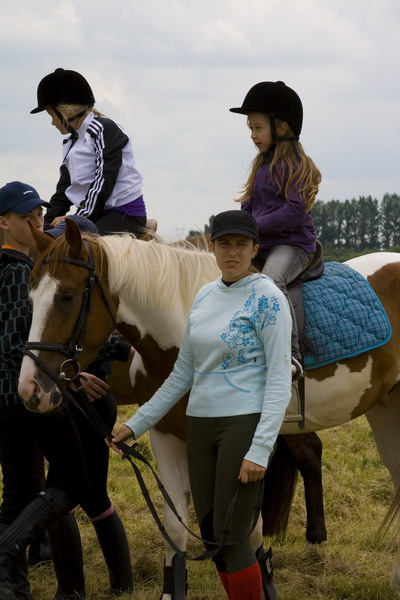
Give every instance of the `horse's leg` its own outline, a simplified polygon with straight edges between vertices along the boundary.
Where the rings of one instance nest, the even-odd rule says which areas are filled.
[[[376,404],[365,414],[373,432],[379,455],[389,472],[396,491],[399,489],[400,479],[400,393],[391,399],[390,404]],[[391,585],[396,592],[400,593],[400,554],[397,553],[393,571]]]
[[[303,477],[307,517],[306,538],[308,544],[319,544],[327,540],[327,533],[325,523],[323,499],[322,470],[321,466],[322,450],[322,442],[314,431],[313,433],[286,435],[283,437],[291,452],[297,467]]]
[[[264,478],[264,493],[261,512],[263,519],[263,535],[273,537],[286,532],[291,507],[297,479],[298,470],[291,451],[285,441],[284,436],[279,435]]]
[[[400,463],[400,392],[397,398],[388,405],[378,404],[374,405],[366,414],[367,419],[374,435],[376,445],[380,456],[382,460],[389,472],[396,490],[400,484],[400,471],[399,467]]]
[[[164,434],[153,428],[150,433],[151,444],[157,462],[160,478],[184,523],[188,525],[189,515],[190,490],[186,452],[186,443],[171,434]],[[164,584],[162,600],[184,600],[186,596],[186,563],[166,542],[165,551]],[[188,534],[166,503],[164,503],[165,527],[169,535],[181,550],[185,552]]]

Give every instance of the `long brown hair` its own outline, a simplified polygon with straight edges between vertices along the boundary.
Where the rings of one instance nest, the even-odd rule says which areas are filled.
[[[321,180],[321,173],[313,161],[305,152],[300,141],[289,141],[276,142],[272,157],[267,153],[258,154],[252,162],[248,179],[244,186],[240,197],[235,201],[242,202],[251,197],[255,179],[258,169],[270,160],[270,173],[272,181],[278,186],[279,191],[284,197],[287,200],[293,186],[296,186],[297,190],[304,202],[306,213],[311,210],[316,198]],[[290,128],[285,122],[275,118],[277,128],[281,130],[283,136],[294,136]]]

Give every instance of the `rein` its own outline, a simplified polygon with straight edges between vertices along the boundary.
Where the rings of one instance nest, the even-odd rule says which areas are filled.
[[[228,507],[221,538],[219,542],[205,540],[186,525],[177,510],[174,503],[156,472],[146,457],[137,449],[138,443],[136,442],[130,446],[123,442],[115,444],[122,452],[122,459],[128,460],[131,465],[148,508],[162,536],[169,545],[180,557],[190,561],[202,561],[213,557],[225,546],[235,545],[244,540],[228,542],[226,540],[230,532],[234,511],[239,491],[243,484],[238,482]],[[207,550],[197,556],[191,557],[184,551],[180,549],[168,533],[151,498],[150,493],[140,470],[134,460],[142,462],[150,471],[165,502],[177,519],[189,534],[207,547],[214,546],[213,550]],[[101,419],[89,400],[82,386],[76,392],[84,407],[78,401],[75,395],[67,389],[64,392],[77,409],[84,415],[100,434],[105,439],[111,442],[113,436]],[[254,517],[249,533],[251,533],[256,525],[261,507],[263,492],[263,482],[259,487],[259,493],[254,511]]]
[[[60,258],[59,262],[70,264],[87,269],[88,275],[79,314],[70,338],[65,344],[58,344],[43,342],[27,342],[24,347],[23,353],[30,357],[55,383],[63,388],[63,393],[72,404],[84,415],[103,438],[111,442],[113,436],[101,419],[89,400],[82,386],[76,390],[76,394],[83,403],[85,411],[74,394],[65,387],[66,382],[78,382],[81,369],[78,359],[83,349],[83,343],[92,306],[92,297],[93,291],[96,285],[115,326],[116,320],[112,305],[105,292],[101,281],[96,273],[92,250],[89,244],[85,242],[88,252],[88,261],[66,257]],[[214,557],[225,545],[234,545],[243,541],[225,542],[229,535],[238,493],[242,484],[238,482],[227,511],[221,538],[219,542],[205,540],[189,528],[184,522],[156,472],[150,463],[137,449],[137,442],[130,446],[120,441],[117,445],[123,452],[122,458],[129,461],[135,474],[144,498],[153,518],[165,540],[178,555],[186,560],[201,561]],[[166,503],[178,520],[190,535],[201,542],[206,546],[214,546],[214,550],[207,550],[198,556],[190,557],[177,546],[166,530],[150,496],[149,492],[140,470],[133,459],[141,461],[149,468]],[[59,375],[52,371],[32,350],[39,350],[62,353],[68,357],[61,365]],[[258,498],[250,533],[255,527],[261,507],[261,503],[264,485],[260,485]],[[63,369],[67,364],[72,365],[76,373],[69,378]],[[44,262],[48,263],[53,261],[49,256]]]

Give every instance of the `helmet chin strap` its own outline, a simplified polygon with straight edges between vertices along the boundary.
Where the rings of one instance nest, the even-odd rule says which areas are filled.
[[[277,142],[291,142],[294,153],[297,159],[300,160],[297,148],[295,142],[299,141],[299,136],[278,136],[277,133],[275,114],[271,113],[270,112],[269,116],[271,131],[271,136],[272,142],[268,152],[271,152],[271,156],[274,152],[276,147]]]
[[[75,128],[71,125],[69,124],[73,121],[76,121],[81,117],[85,116],[87,113],[87,107],[80,112],[75,115],[74,115],[67,120],[67,129],[70,133],[73,138],[77,138],[78,136],[77,129]]]
[[[68,123],[69,123],[77,119],[78,119],[83,116],[86,115],[88,109],[86,108],[80,112],[75,115],[74,115],[69,118],[68,119]]]
[[[77,131],[70,123],[73,121],[75,121],[86,114],[88,109],[86,108],[77,114],[72,116],[66,120],[66,119],[57,108],[56,106],[52,107],[55,114],[60,121],[71,135],[73,139],[77,139]]]

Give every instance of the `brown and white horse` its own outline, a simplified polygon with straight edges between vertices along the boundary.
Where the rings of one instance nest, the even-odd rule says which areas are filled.
[[[218,274],[214,258],[207,253],[187,250],[133,239],[127,236],[107,236],[100,238],[87,238],[84,244],[79,230],[73,224],[67,226],[66,236],[49,243],[48,236],[36,235],[38,247],[43,252],[35,267],[32,293],[33,317],[29,342],[45,342],[52,345],[32,351],[52,372],[59,373],[66,356],[54,351],[80,339],[76,331],[77,320],[92,271],[88,274],[87,266],[89,245],[101,285],[94,285],[91,301],[91,311],[86,324],[85,344],[80,354],[81,364],[87,364],[105,341],[117,321],[118,328],[138,351],[133,362],[134,384],[141,402],[149,398],[169,372],[169,365],[175,358],[182,338],[185,318],[196,290]],[[305,433],[340,425],[365,413],[374,432],[379,452],[397,487],[400,475],[400,401],[398,387],[400,375],[400,255],[393,253],[378,253],[354,259],[348,263],[367,278],[378,295],[388,315],[393,331],[391,340],[383,346],[367,353],[308,372],[306,384],[306,410]],[[153,445],[161,475],[182,482],[189,496],[189,488],[186,470],[181,470],[184,460],[170,461],[175,448],[177,458],[184,454],[184,442],[177,424],[183,422],[184,401],[177,405],[151,434]],[[22,364],[19,392],[30,410],[49,411],[62,400],[58,384],[27,355]],[[400,567],[396,561],[392,583],[395,590],[400,593]],[[284,423],[281,433],[289,435],[299,433],[295,423]],[[158,361],[149,363],[146,358],[156,345],[158,349]],[[298,412],[294,398],[288,410],[289,416]],[[175,539],[182,540],[181,526],[177,525]],[[179,505],[180,500],[171,488],[171,493]]]

